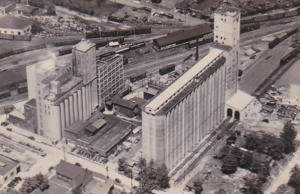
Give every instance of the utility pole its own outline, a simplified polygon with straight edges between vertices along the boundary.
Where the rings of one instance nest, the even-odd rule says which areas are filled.
[[[107,180],[109,178],[108,173],[108,166],[106,166],[106,172]]]
[[[197,36],[196,43],[196,53],[195,60],[198,61],[199,57],[199,39]]]
[[[132,180],[133,178],[133,169],[131,167],[131,178],[130,176],[131,180],[131,188],[133,188]]]

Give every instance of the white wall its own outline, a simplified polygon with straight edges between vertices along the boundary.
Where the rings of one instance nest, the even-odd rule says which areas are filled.
[[[31,26],[29,26],[23,29],[14,29],[4,28],[0,28],[0,33],[5,34],[16,35],[20,35],[31,34]]]

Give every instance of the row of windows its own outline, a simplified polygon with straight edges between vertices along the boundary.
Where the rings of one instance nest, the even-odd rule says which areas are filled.
[[[220,37],[221,40],[226,40],[226,38],[221,36]],[[218,38],[218,35],[216,35],[215,38]]]
[[[99,72],[100,77],[106,74],[109,74],[116,71],[123,71],[123,68],[120,68],[118,65],[117,67],[108,69],[107,68],[103,69],[100,69],[99,71],[100,73]]]
[[[0,33],[7,34],[13,34],[11,35],[15,34],[15,31],[10,30],[12,31],[4,30],[0,30]],[[17,35],[21,35],[23,33],[29,32],[30,31],[29,27],[27,30],[17,31]]]

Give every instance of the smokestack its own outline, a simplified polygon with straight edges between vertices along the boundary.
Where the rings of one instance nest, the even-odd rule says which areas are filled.
[[[196,42],[196,53],[195,60],[198,61],[199,57],[199,40],[197,37]]]

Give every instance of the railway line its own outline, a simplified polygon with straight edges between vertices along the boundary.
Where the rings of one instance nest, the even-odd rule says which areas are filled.
[[[187,159],[185,164],[181,165],[180,165],[174,170],[178,172],[173,172],[172,175],[173,175],[172,180],[174,185],[178,185],[179,184],[184,180],[188,174],[189,178],[194,176],[190,173],[194,170],[193,174],[198,171],[196,170],[195,170],[203,158],[216,146],[218,142],[224,140],[222,137],[223,137],[228,133],[229,133],[235,128],[239,121],[235,120],[231,122],[231,118],[227,118],[222,124],[203,141],[198,148],[194,150],[192,154]]]

